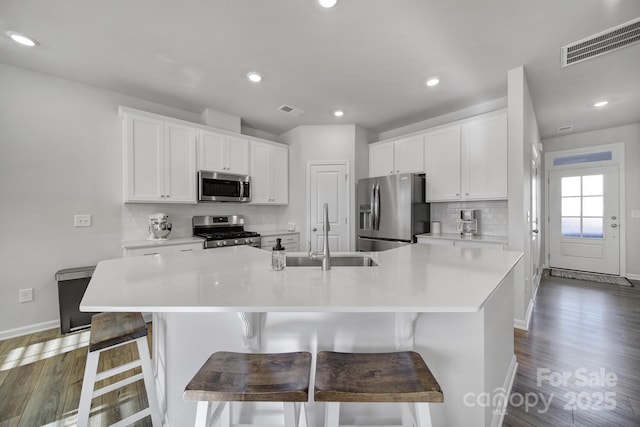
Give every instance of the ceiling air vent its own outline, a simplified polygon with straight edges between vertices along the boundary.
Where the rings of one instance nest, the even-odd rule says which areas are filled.
[[[564,67],[596,57],[619,49],[640,42],[640,18],[635,19],[592,36],[570,44],[561,48],[561,66]]]
[[[304,111],[300,109],[284,104],[279,107],[278,106],[278,110],[291,115],[298,117],[304,113]]]

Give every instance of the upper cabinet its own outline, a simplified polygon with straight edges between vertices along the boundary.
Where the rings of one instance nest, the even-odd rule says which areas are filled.
[[[425,175],[426,179],[426,201],[435,201],[458,200],[461,198],[461,155],[460,126],[456,125],[428,133],[425,137],[424,162],[426,171]]]
[[[424,165],[423,160],[424,154],[423,135],[417,135],[392,141],[373,144],[369,147],[369,174],[371,177],[405,173],[420,173],[424,172]]]
[[[249,173],[249,140],[244,138],[232,136],[200,129],[198,132],[198,169],[202,170],[231,173],[246,175]]]
[[[288,146],[282,144],[268,143],[252,140],[250,142],[250,170],[252,194],[252,204],[288,204]]]
[[[135,202],[196,203],[195,130],[194,128],[149,117],[124,114],[123,136],[124,140],[124,202]]]
[[[508,197],[507,188],[508,176],[507,172],[508,160],[508,154],[507,114],[486,115],[462,124],[461,129],[462,186],[463,196],[466,200],[487,200],[504,199]]]
[[[476,117],[460,124],[442,127],[425,135],[425,149],[424,160],[426,168],[426,200],[430,202],[462,200],[494,200],[507,198],[507,113],[494,113]]]

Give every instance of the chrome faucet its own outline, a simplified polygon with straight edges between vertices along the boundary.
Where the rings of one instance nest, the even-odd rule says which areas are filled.
[[[313,253],[311,249],[311,241],[308,242],[308,255],[310,259],[322,258],[322,270],[331,270],[331,260],[329,246],[329,237],[330,225],[328,211],[328,205],[326,202],[323,207],[323,250],[322,254],[317,253]],[[315,227],[313,230],[316,231]]]

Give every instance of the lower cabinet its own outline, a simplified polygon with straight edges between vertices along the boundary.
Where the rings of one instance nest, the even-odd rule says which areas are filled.
[[[204,241],[193,241],[174,244],[175,243],[161,242],[162,243],[147,241],[146,243],[142,241],[140,242],[127,242],[123,243],[124,257],[139,256],[148,256],[152,255],[185,252],[191,252],[205,249],[204,248]]]
[[[300,251],[299,240],[299,233],[282,233],[284,234],[263,236],[261,238],[261,249],[271,251],[276,244],[276,239],[280,237],[282,246],[284,246],[286,252],[296,252]]]
[[[450,246],[471,247],[476,248],[497,249],[502,250],[506,249],[506,243],[493,241],[471,240],[459,238],[450,238],[452,239],[424,236],[417,236],[417,243],[422,244],[428,244],[444,246]]]

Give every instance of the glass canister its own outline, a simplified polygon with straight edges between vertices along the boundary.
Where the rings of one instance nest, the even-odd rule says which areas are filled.
[[[277,271],[283,270],[286,266],[286,257],[285,248],[281,244],[281,238],[276,238],[276,247],[273,247],[272,254],[272,270]]]

